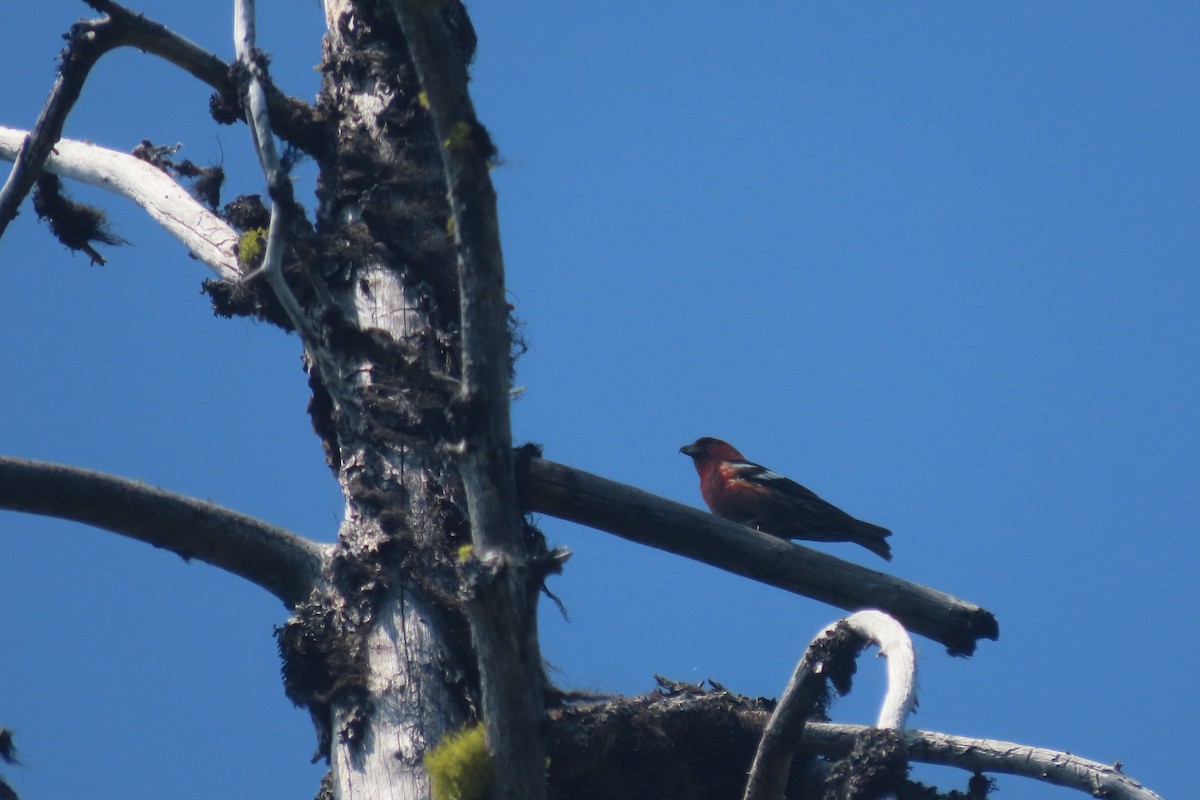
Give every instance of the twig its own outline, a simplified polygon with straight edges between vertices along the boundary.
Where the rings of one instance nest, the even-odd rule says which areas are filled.
[[[907,728],[902,735],[909,760],[958,767],[971,772],[988,772],[1018,775],[1078,790],[1110,800],[1163,800],[1160,796],[1121,771],[1120,765],[1106,765],[1063,752],[998,740],[973,738]],[[856,740],[871,729],[866,726],[809,722],[798,745],[801,752],[840,757],[850,752]]]
[[[458,245],[463,368],[461,398],[465,416],[465,436],[457,448],[476,554],[488,576],[473,583],[467,608],[480,669],[484,722],[494,770],[494,796],[535,800],[545,795],[545,765],[543,676],[535,625],[537,592],[543,576],[530,563],[522,530],[514,476],[509,403],[510,339],[495,194],[487,168],[494,149],[477,119],[467,89],[466,65],[450,43],[441,3],[392,0],[391,5],[403,31],[441,147],[455,238]]]
[[[315,334],[302,308],[287,283],[282,270],[282,260],[286,246],[283,240],[285,214],[290,212],[294,204],[291,185],[283,168],[275,145],[264,88],[265,72],[255,50],[255,0],[235,0],[234,41],[238,60],[248,75],[246,94],[246,113],[256,153],[267,181],[272,204],[267,240],[262,268],[246,277],[248,281],[261,271],[306,347],[316,341]]]
[[[998,624],[991,612],[947,594],[924,587],[750,529],[644,491],[560,464],[535,458],[530,460],[528,474],[518,475],[529,509],[593,527],[636,542],[681,555],[848,610],[879,608],[896,618],[906,629],[944,644],[952,655],[972,655],[980,638],[998,639]]]
[[[66,466],[0,456],[0,508],[68,519],[109,530],[172,551],[186,558],[196,558],[244,578],[274,594],[290,608],[306,598],[321,579],[326,547],[301,536],[215,505],[103,473]]]
[[[238,233],[161,170],[136,157],[87,143],[64,139],[58,142],[44,164],[46,171],[113,192],[138,204],[159,224],[223,279],[234,280],[240,273],[236,252]],[[0,160],[13,160],[27,135],[23,131],[0,126]]]

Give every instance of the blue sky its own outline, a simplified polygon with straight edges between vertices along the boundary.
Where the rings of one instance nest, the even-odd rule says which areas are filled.
[[[1001,639],[960,660],[919,639],[922,695],[914,727],[1013,740],[1115,762],[1167,798],[1186,796],[1185,722],[1200,712],[1194,682],[1198,555],[1200,290],[1200,14],[1192,3],[764,3],[753,6],[668,2],[473,4],[480,40],[474,98],[506,161],[496,173],[510,290],[533,349],[521,360],[515,436],[543,443],[547,457],[698,505],[696,477],[677,447],[701,435],[719,436],[856,515],[894,529],[892,573],[984,605],[999,616]],[[24,797],[311,797],[319,779],[308,716],[283,698],[271,630],[286,614],[272,597],[217,570],[80,526],[5,513],[0,516],[0,724],[15,728],[25,766],[3,773]],[[134,242],[98,269],[54,243],[28,206],[0,243],[0,356],[8,385],[0,400],[0,451],[114,472],[215,501],[322,540],[334,536],[341,503],[305,414],[306,392],[296,341],[262,325],[214,319],[197,287],[206,272],[129,205],[104,199],[119,234]],[[543,609],[543,649],[562,685],[628,694],[650,690],[655,671],[679,680],[715,679],[743,694],[777,696],[811,635],[840,614],[834,609],[596,532],[545,518],[546,536],[576,553],[554,584],[572,618]],[[228,193],[262,190],[243,128],[217,127],[206,117],[207,91],[137,53],[117,53],[100,66],[66,133],[124,150],[142,140],[185,143],[184,155],[240,173]],[[88,10],[81,4],[17,2],[0,37],[0,124],[27,128],[49,90],[62,30]],[[316,3],[261,0],[260,36],[283,87],[307,98],[316,90],[321,13]],[[148,0],[136,6],[228,59],[230,9]],[[883,668],[867,659],[854,694],[834,707],[835,720],[870,721]],[[1002,776],[1002,797],[1065,798],[1073,793]],[[878,568],[868,552],[833,544],[826,550]],[[966,775],[924,772],[960,789]]]

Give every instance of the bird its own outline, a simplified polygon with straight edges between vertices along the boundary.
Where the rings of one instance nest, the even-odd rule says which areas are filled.
[[[824,500],[805,487],[761,465],[750,461],[728,442],[712,437],[703,437],[680,448],[680,452],[692,458],[699,477],[702,497],[715,515],[784,539],[801,539],[817,541],[847,541],[856,543],[887,560],[892,560],[891,548],[885,537],[892,535],[890,530],[855,518]]]

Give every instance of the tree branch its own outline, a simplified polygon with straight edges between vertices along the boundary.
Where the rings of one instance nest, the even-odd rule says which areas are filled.
[[[196,558],[246,579],[274,594],[290,608],[308,597],[311,590],[321,582],[327,547],[294,533],[211,504],[107,474],[61,465],[0,456],[0,508],[67,519],[89,524],[175,552],[186,559]]]
[[[309,352],[316,352],[313,346],[316,336],[300,304],[283,275],[282,261],[285,248],[284,232],[291,220],[298,215],[291,184],[283,168],[275,143],[264,86],[267,82],[265,65],[255,48],[255,0],[235,0],[234,38],[238,61],[247,76],[245,108],[254,148],[265,177],[272,203],[268,234],[261,272]]]
[[[533,458],[527,474],[519,476],[528,508],[612,533],[627,539],[681,555],[851,611],[875,607],[893,616],[909,630],[944,644],[952,655],[972,655],[980,638],[998,639],[998,624],[991,612],[947,594],[924,587],[762,533],[638,489],[556,463]]]
[[[867,642],[875,644],[879,650],[879,654],[887,659],[887,689],[875,727],[897,730],[903,728],[917,704],[916,687],[916,665],[915,650],[906,630],[893,618],[876,610],[866,610],[854,614],[844,620],[847,625]]]
[[[1067,753],[998,740],[980,739],[907,728],[902,735],[909,759],[920,762],[958,767],[971,772],[988,772],[1018,775],[1074,789],[1111,800],[1163,800],[1160,796],[1121,772],[1120,764],[1106,765]],[[800,752],[838,757],[849,753],[857,739],[871,728],[857,725],[811,722],[806,727],[799,745]]]
[[[56,82],[32,130],[19,145],[13,169],[0,192],[0,237],[17,213],[19,207],[32,188],[40,171],[60,139],[65,121],[80,95],[90,71],[104,54],[119,47],[129,46],[157,56],[182,69],[226,96],[235,96],[236,89],[227,63],[164,26],[109,0],[87,0],[88,4],[107,15],[103,18],[81,21],[71,28]],[[312,114],[300,113],[308,107],[300,101],[288,98],[271,85],[266,90],[269,105],[277,117],[290,119],[297,138],[310,142],[317,138],[306,132],[307,125],[301,119]]]
[[[14,167],[0,193],[0,236],[15,216],[19,206],[32,187],[44,163],[61,136],[66,119],[79,97],[91,69],[106,52],[124,45],[163,48],[187,68],[203,73],[215,71],[215,57],[170,32],[162,26],[152,23],[114,3],[98,2],[92,5],[109,13],[104,19],[83,21],[73,26],[62,54],[58,78],[31,132],[24,140],[14,160]]]
[[[236,255],[237,232],[195,198],[163,171],[136,157],[94,145],[72,140],[59,140],[43,165],[47,171],[113,192],[138,204],[162,227],[223,279],[234,280],[241,274]],[[27,134],[23,131],[0,126],[0,160],[14,160]]]
[[[845,621],[841,620],[821,631],[806,649],[767,723],[764,728],[750,771],[743,796],[744,800],[781,800],[784,796],[795,751],[806,723],[812,715],[824,711],[827,695],[827,684],[832,679],[842,692],[846,687],[839,682],[838,675],[852,674],[851,664],[866,644],[865,640],[851,633]]]
[[[865,610],[827,626],[810,643],[764,729],[746,784],[744,800],[780,800],[784,797],[795,751],[808,721],[815,712],[822,711],[829,681],[843,694],[848,690],[854,660],[868,644],[875,643],[888,661],[888,680],[887,691],[876,728],[900,730],[915,706],[915,655],[911,640],[902,626],[890,617],[876,610]]]
[[[551,710],[551,784],[554,797],[618,798],[674,795],[723,799],[735,796],[745,783],[745,772],[769,715],[768,702],[684,685],[684,691],[617,698],[604,702],[564,706]],[[1007,742],[907,729],[895,740],[904,759],[961,768],[969,773],[982,772],[1013,774],[1082,791],[1111,800],[1163,800],[1159,796],[1120,771],[1122,765],[1106,765],[1064,753]],[[798,744],[799,753],[842,759],[879,732],[871,726],[808,722]],[[800,782],[802,787],[817,788],[812,780]]]
[[[510,340],[496,199],[488,170],[494,152],[485,128],[478,122],[467,88],[466,65],[451,43],[440,3],[394,0],[390,3],[405,37],[440,144],[452,215],[451,222],[459,252],[460,309],[463,367],[460,397],[465,414],[465,434],[456,449],[468,505],[475,555],[482,572],[470,583],[467,610],[480,669],[484,725],[494,770],[494,796],[535,800],[545,795],[544,683],[536,629],[536,596],[543,577],[531,564],[521,522],[514,475],[509,403]]]

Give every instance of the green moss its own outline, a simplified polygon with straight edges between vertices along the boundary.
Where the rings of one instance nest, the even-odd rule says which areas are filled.
[[[460,121],[453,124],[443,145],[449,150],[465,150],[473,148],[471,125],[464,121]]]
[[[267,229],[260,227],[248,230],[239,238],[237,254],[239,263],[244,269],[255,269],[260,265],[263,259]]]
[[[482,724],[478,723],[445,736],[438,744],[424,756],[424,765],[431,779],[433,800],[482,800],[490,784],[492,769]]]

